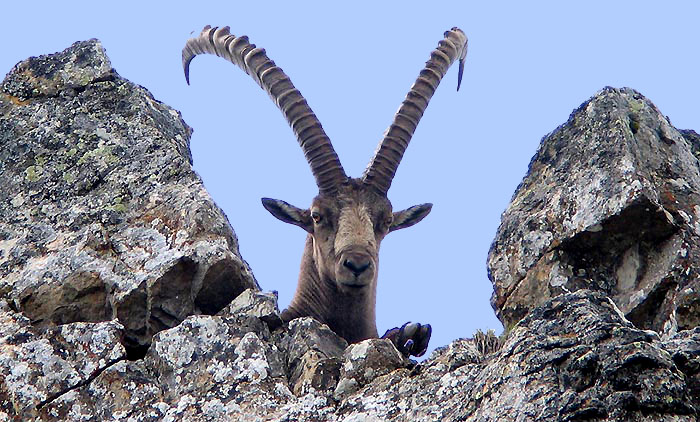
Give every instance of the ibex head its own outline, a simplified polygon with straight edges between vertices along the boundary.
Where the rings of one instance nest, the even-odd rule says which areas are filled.
[[[377,275],[379,246],[382,240],[389,232],[410,226],[420,221],[430,212],[431,204],[418,205],[399,212],[392,212],[392,206],[386,195],[373,186],[360,179],[346,179],[332,195],[320,194],[314,199],[310,208],[303,210],[279,200],[263,198],[263,204],[267,210],[280,220],[299,226],[308,232],[312,239],[313,257],[320,278],[334,282],[338,290],[348,295],[367,294],[365,290],[374,290]]]
[[[188,40],[183,52],[183,67],[189,84],[189,63],[198,54],[207,53],[219,56],[237,65],[254,79],[270,96],[280,109],[295,133],[316,180],[319,192],[309,209],[301,209],[280,200],[263,198],[263,206],[278,219],[302,227],[308,234],[297,290],[290,306],[282,315],[286,321],[299,316],[312,316],[326,324],[350,343],[377,336],[375,317],[375,303],[379,245],[389,232],[414,225],[430,212],[432,204],[417,205],[395,213],[386,194],[405,150],[434,92],[450,65],[459,58],[458,90],[460,85],[467,48],[467,38],[458,27],[447,31],[404,100],[361,178],[349,178],[345,173],[330,140],[304,98],[281,69],[267,57],[265,50],[250,44],[246,36],[236,37],[230,34],[228,27],[214,28],[206,26],[199,37]],[[425,351],[431,327],[416,331],[426,343],[411,352]]]

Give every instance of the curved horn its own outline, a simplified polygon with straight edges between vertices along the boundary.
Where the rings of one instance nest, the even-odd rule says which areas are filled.
[[[247,36],[236,37],[230,34],[228,26],[220,28],[206,26],[198,37],[189,39],[182,51],[182,61],[186,80],[189,85],[189,64],[196,55],[206,53],[219,56],[238,66],[255,80],[270,96],[277,105],[293,130],[315,177],[320,193],[334,193],[338,184],[348,179],[330,140],[324,131],[321,124],[299,91],[294,86],[287,75],[267,57],[265,50],[249,43]]]
[[[414,83],[396,114],[392,123],[386,132],[362,177],[364,182],[373,185],[385,195],[388,191],[397,168],[417,126],[430,100],[447,70],[455,60],[459,57],[459,66],[457,90],[460,88],[463,71],[464,61],[467,51],[467,38],[463,31],[455,27],[445,33],[444,39],[440,41],[437,48],[432,51],[430,58]]]

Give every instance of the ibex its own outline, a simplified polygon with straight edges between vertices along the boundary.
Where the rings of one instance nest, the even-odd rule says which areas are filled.
[[[321,124],[303,97],[280,67],[267,57],[265,50],[249,43],[247,36],[237,37],[229,33],[229,27],[213,28],[206,26],[198,37],[188,40],[182,52],[183,69],[189,85],[189,64],[196,55],[205,53],[217,55],[235,64],[253,78],[270,96],[280,109],[295,134],[314,175],[319,191],[309,209],[302,209],[280,200],[262,198],[262,205],[279,220],[299,226],[308,233],[302,260],[297,290],[290,305],[281,315],[284,323],[301,316],[310,316],[327,325],[335,332],[351,343],[378,336],[375,314],[379,248],[382,240],[388,233],[417,224],[430,212],[432,204],[417,205],[394,213],[387,193],[404,152],[436,88],[452,63],[459,58],[458,91],[460,87],[467,47],[467,37],[458,27],[447,31],[411,88],[380,143],[364,174],[359,178],[348,178],[332,145]],[[401,327],[389,330],[384,336],[392,341],[403,354],[420,356],[426,351],[431,332],[430,325],[408,323]]]

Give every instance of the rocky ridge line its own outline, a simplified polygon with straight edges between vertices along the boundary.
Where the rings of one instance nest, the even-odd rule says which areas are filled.
[[[499,348],[493,338],[458,339],[419,365],[403,359],[386,340],[374,339],[350,345],[315,320],[306,317],[282,326],[275,294],[262,293],[238,252],[235,234],[190,167],[189,130],[175,111],[154,100],[147,91],[117,76],[98,41],[79,42],[63,52],[18,63],[0,87],[0,281],[0,420],[120,421],[337,420],[427,421],[582,420],[696,421],[700,402],[700,329],[693,322],[698,316],[694,209],[698,146],[696,133],[676,131],[651,103],[633,90],[605,89],[573,113],[571,119],[545,139],[504,218],[489,258],[495,309],[509,329]]]

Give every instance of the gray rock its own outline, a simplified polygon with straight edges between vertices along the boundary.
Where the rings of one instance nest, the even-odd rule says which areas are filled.
[[[17,420],[23,420],[37,416],[44,406],[62,398],[90,382],[107,368],[126,358],[125,350],[120,343],[123,327],[116,321],[96,323],[74,323],[51,328],[39,334],[30,324],[28,319],[10,309],[6,301],[0,301],[0,381],[0,420],[11,417]]]
[[[336,334],[325,325],[309,317],[305,317],[290,321],[288,330],[281,343],[286,351],[289,381],[289,387],[295,395],[300,396],[311,393],[331,394],[338,382],[343,353],[347,346],[347,342]]]
[[[294,397],[287,387],[284,361],[281,351],[271,342],[268,328],[261,320],[249,317],[190,316],[177,327],[157,333],[145,358],[134,362],[122,361],[110,367],[89,383],[57,400],[53,400],[42,411],[41,416],[47,420],[116,420],[128,417],[131,421],[155,421],[166,420],[199,421],[261,420],[277,413],[279,409]]]
[[[0,292],[37,326],[42,327],[79,322],[109,321],[116,317],[125,328],[124,343],[132,356],[139,356],[150,343],[152,335],[177,324],[193,313],[216,314],[245,289],[258,287],[250,271],[238,252],[237,240],[223,212],[213,202],[192,169],[188,142],[191,131],[176,111],[153,99],[148,91],[125,80],[115,72],[98,40],[79,42],[61,53],[29,59],[16,65],[0,86],[0,186]]]
[[[188,129],[178,114],[114,73],[98,41],[79,42],[65,52],[24,61],[4,80],[0,92],[0,172],[0,341],[0,420],[75,421],[527,421],[576,420],[695,421],[700,407],[700,330],[698,326],[697,202],[699,137],[693,131],[676,132],[651,104],[634,91],[606,89],[572,115],[572,120],[545,139],[505,217],[490,256],[495,308],[510,330],[501,340],[491,332],[455,341],[419,364],[406,362],[388,340],[371,339],[350,346],[327,327],[308,317],[281,324],[276,295],[261,293],[238,251],[234,233],[189,166]]]
[[[351,345],[344,350],[344,362],[341,369],[338,383],[334,391],[334,399],[339,400],[353,393],[376,378],[387,374],[398,368],[411,366],[410,361],[401,354],[389,339],[368,339],[356,344]]]
[[[688,385],[693,407],[697,410],[700,410],[700,326],[694,329],[680,332],[667,341],[663,343],[663,347],[670,353],[673,361],[684,374]]]
[[[637,329],[622,317],[610,299],[599,293],[582,290],[573,293],[560,295],[530,312],[511,332],[501,349],[481,363],[469,362],[454,368],[438,354],[422,364],[421,371],[398,370],[376,380],[340,404],[336,413],[339,420],[430,421],[499,421],[606,420],[695,421],[696,415],[691,399],[692,385],[671,358],[672,354],[654,333]],[[453,348],[473,347],[472,342],[453,343]]]
[[[223,315],[235,315],[242,314],[258,318],[265,322],[272,331],[283,324],[277,303],[277,292],[268,293],[259,291],[252,289],[248,289],[239,295],[223,310],[218,314]]]
[[[651,329],[670,335],[677,331],[695,327],[700,321],[700,242],[700,171],[693,147],[686,136],[677,131],[650,101],[634,90],[606,88],[573,112],[569,121],[547,136],[530,164],[529,172],[518,188],[502,220],[488,257],[489,276],[494,285],[492,306],[506,327],[511,327],[529,311],[557,294],[583,288],[601,291],[612,297],[623,313],[640,328]]]

